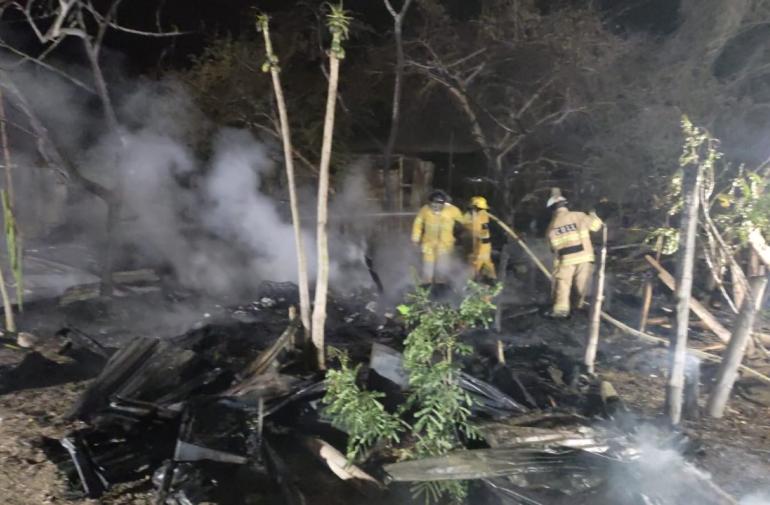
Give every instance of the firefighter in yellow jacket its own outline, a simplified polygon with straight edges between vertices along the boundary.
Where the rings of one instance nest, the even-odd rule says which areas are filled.
[[[472,241],[472,251],[469,258],[476,280],[483,278],[492,280],[496,280],[496,273],[494,264],[491,257],[492,248],[490,231],[489,226],[488,204],[486,198],[479,196],[473,196],[470,202],[470,211],[465,214],[464,217],[466,227],[470,233]]]
[[[583,304],[593,269],[594,254],[589,232],[599,231],[603,224],[596,214],[570,211],[567,207],[567,200],[560,194],[556,193],[547,201],[547,207],[554,213],[546,232],[551,249],[554,254],[553,289],[553,308],[549,315],[553,317],[561,318],[569,316],[571,291],[573,287],[578,297],[578,306]]]
[[[412,232],[412,243],[421,246],[423,266],[422,278],[424,283],[432,283],[439,280],[446,270],[455,245],[454,227],[456,223],[463,224],[463,217],[461,211],[449,202],[448,196],[442,190],[436,190],[429,195],[429,203],[421,208],[414,221]]]

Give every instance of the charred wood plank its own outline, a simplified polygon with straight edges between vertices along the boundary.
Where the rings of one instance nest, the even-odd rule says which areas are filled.
[[[599,453],[607,451],[608,447],[606,440],[601,440],[597,433],[589,427],[579,427],[568,429],[550,429],[519,426],[506,422],[491,421],[478,424],[478,428],[487,443],[493,448],[520,448],[525,447],[543,449],[554,447],[574,449],[581,449]]]
[[[288,348],[301,324],[300,318],[294,318],[285,330],[272,345],[259,354],[244,370],[242,375],[247,376],[252,376],[264,373],[268,368],[278,357],[281,351]]]
[[[68,417],[76,419],[87,420],[97,410],[107,404],[108,398],[113,394],[139,369],[144,365],[146,361],[155,351],[160,341],[154,338],[138,337],[128,345],[113,355],[106,364],[104,369],[78,400]]]
[[[63,328],[56,333],[56,336],[58,336],[66,338],[71,341],[73,345],[79,346],[107,360],[115,353],[115,349],[107,348],[87,334],[75,328]]]
[[[569,472],[589,474],[605,468],[612,460],[587,452],[568,449],[547,451],[527,448],[492,448],[488,449],[465,450],[457,451],[445,455],[385,465],[384,469],[393,481],[404,482],[458,480],[467,480],[531,474],[557,474],[563,472]]]
[[[250,377],[236,383],[223,393],[223,395],[238,397],[260,398],[264,401],[269,401],[290,394],[302,381],[294,376],[286,375],[273,372],[269,372]]]
[[[71,460],[74,464],[84,492],[90,498],[98,498],[105,492],[108,486],[103,477],[99,475],[93,462],[86,452],[82,442],[77,434],[73,434],[72,436],[63,438],[60,442],[70,455]]]

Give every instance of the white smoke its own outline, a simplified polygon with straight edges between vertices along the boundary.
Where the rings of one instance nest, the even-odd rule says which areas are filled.
[[[214,146],[215,154],[211,166],[211,170],[204,183],[204,193],[211,207],[202,218],[207,228],[217,233],[230,243],[242,243],[252,254],[246,267],[247,277],[258,278],[267,278],[278,281],[297,281],[296,252],[292,224],[284,222],[276,207],[274,199],[260,192],[259,188],[262,176],[275,168],[275,164],[268,159],[264,146],[256,142],[248,132],[229,129],[220,132]],[[308,261],[311,272],[315,262],[313,254],[308,254]],[[313,240],[306,233],[303,242],[312,248]]]
[[[253,288],[262,280],[297,282],[297,264],[293,230],[286,204],[288,196],[283,185],[273,183],[284,178],[279,146],[261,141],[246,131],[227,128],[217,130],[205,118],[179,83],[140,81],[126,94],[115,93],[116,106],[123,130],[121,136],[105,133],[103,120],[83,94],[57,78],[41,78],[17,70],[11,74],[62,151],[78,166],[84,175],[106,186],[115,187],[120,176],[125,189],[119,234],[121,241],[117,267],[170,266],[183,285],[212,294],[238,294]],[[395,291],[413,283],[412,266],[418,265],[418,254],[410,244],[408,227],[383,232],[381,217],[371,216],[382,211],[368,187],[369,165],[362,162],[351,164],[334,184],[337,190],[330,200],[330,226],[331,288],[341,293],[374,286],[363,259],[368,253],[388,290]],[[106,206],[99,200],[71,183],[68,207],[57,206],[60,227],[67,232],[66,240],[90,246],[96,254],[104,245]],[[300,188],[303,237],[311,279],[316,269],[315,238],[315,184]],[[14,139],[21,148],[16,159],[20,172],[41,169],[30,165],[36,156],[35,145],[17,132]],[[20,187],[20,201],[50,203],[53,191],[39,191],[43,185],[32,183]],[[46,177],[53,177],[50,171],[41,173]]]
[[[754,494],[751,494],[745,497],[740,501],[740,505],[770,505],[770,494],[765,494],[758,493]]]

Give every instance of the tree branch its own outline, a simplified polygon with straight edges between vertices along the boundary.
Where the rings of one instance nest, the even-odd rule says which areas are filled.
[[[96,94],[96,90],[79,79],[61,70],[37,57],[32,56],[16,49],[0,39],[0,47],[22,58],[22,59],[14,64],[14,66],[20,66],[29,61],[51,72],[68,81],[72,84],[92,94]],[[11,69],[0,67],[7,71]]]

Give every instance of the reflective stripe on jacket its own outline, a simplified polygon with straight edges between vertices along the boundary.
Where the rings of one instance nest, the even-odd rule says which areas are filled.
[[[423,206],[418,213],[413,223],[412,236],[413,243],[421,243],[423,251],[429,250],[436,250],[443,253],[450,252],[453,248],[455,243],[454,230],[454,226],[456,222],[463,223],[463,217],[461,211],[456,207],[450,204],[444,204],[443,209],[437,213],[432,210],[429,205]]]
[[[573,212],[565,208],[561,208],[556,210],[551,222],[548,227],[546,234],[550,246],[556,257],[556,261],[561,265],[567,266],[594,261],[594,252],[589,233],[601,230],[602,222],[596,215],[589,215],[582,212]]]

